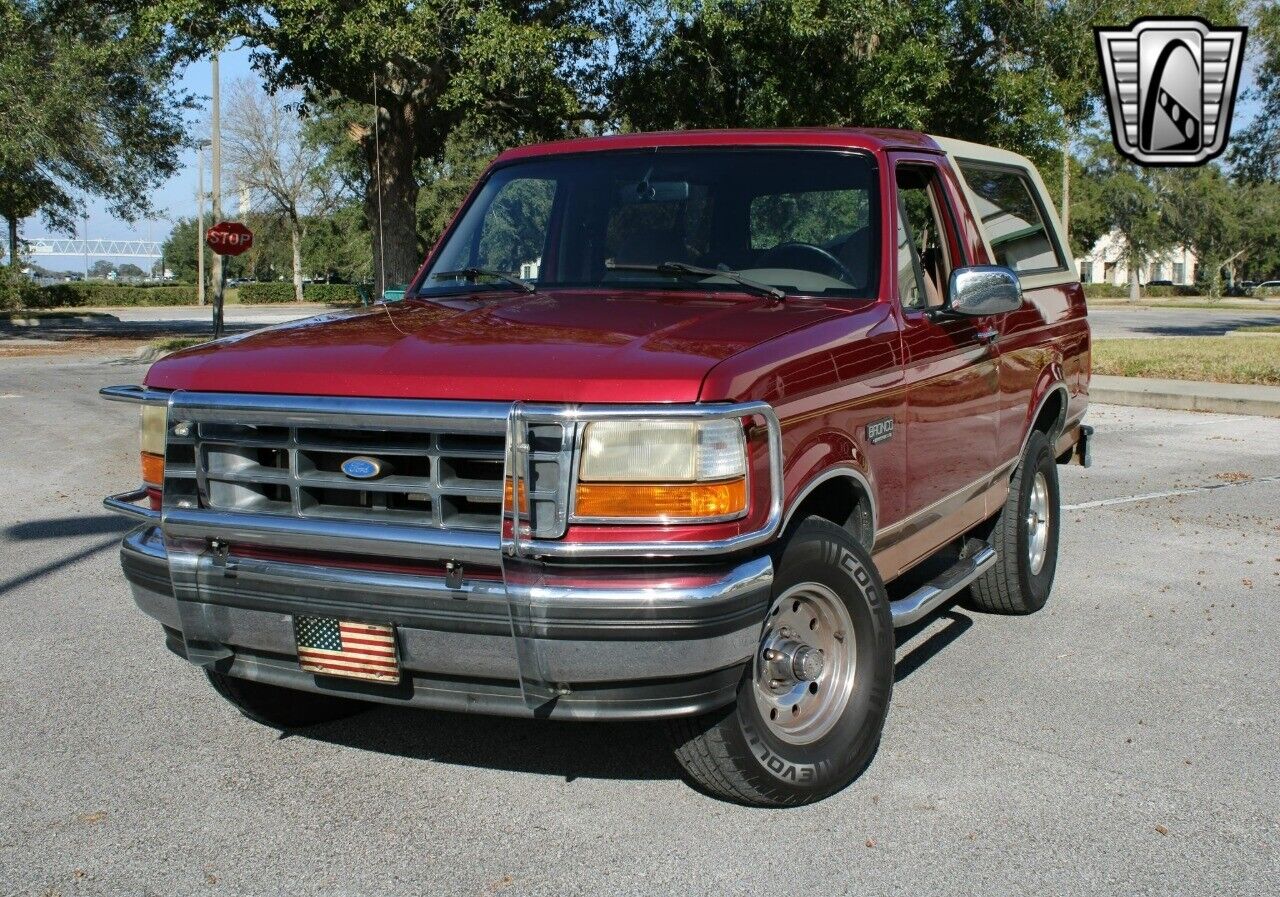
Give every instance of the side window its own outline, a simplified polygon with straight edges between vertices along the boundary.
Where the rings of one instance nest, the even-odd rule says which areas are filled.
[[[898,260],[900,300],[905,308],[940,307],[944,304],[953,262],[950,256],[943,197],[936,170],[929,166],[899,165],[895,171],[898,196]]]
[[[1013,169],[993,168],[970,162],[960,162],[959,166],[970,189],[976,198],[977,212],[996,258],[996,263],[1008,267],[1021,274],[1065,270],[1067,266],[1047,228],[1044,210],[1027,173]]]

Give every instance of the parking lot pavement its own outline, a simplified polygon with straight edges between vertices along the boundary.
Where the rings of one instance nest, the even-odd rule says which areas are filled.
[[[1127,308],[1102,306],[1089,309],[1090,324],[1095,338],[1142,338],[1192,336],[1219,336],[1245,326],[1280,325],[1280,309],[1225,307],[1218,309],[1158,308]]]
[[[658,727],[527,722],[377,708],[357,718],[283,736],[243,719],[163,646],[158,629],[134,609],[118,571],[115,544],[125,525],[100,509],[100,496],[136,482],[136,411],[96,399],[97,386],[139,379],[143,370],[66,358],[0,360],[0,631],[8,641],[0,655],[0,894],[762,894],[1258,894],[1272,891],[1280,873],[1280,692],[1280,518],[1280,420],[1099,406],[1089,413],[1097,432],[1093,469],[1061,468],[1065,524],[1056,586],[1049,607],[1031,618],[1001,618],[954,608],[906,635],[899,649],[898,685],[880,752],[860,781],[822,804],[782,812],[747,809],[707,798],[682,783]]]
[[[37,311],[29,314],[0,318],[0,347],[15,341],[34,342],[62,341],[89,338],[132,338],[143,339],[161,336],[208,336],[212,331],[212,308],[193,307],[146,307],[87,310],[82,314],[75,314],[75,310],[42,315]],[[299,305],[287,304],[260,306],[226,305],[224,312],[225,331],[236,333],[337,311],[327,306],[308,303]]]

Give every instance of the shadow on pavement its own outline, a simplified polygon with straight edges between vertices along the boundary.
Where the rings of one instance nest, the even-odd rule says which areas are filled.
[[[33,327],[6,326],[0,321],[0,344],[9,341],[38,342],[59,342],[134,339],[146,340],[170,337],[211,336],[211,324],[206,322],[172,321],[142,322],[81,322],[72,320]],[[225,329],[228,334],[247,332],[262,326],[261,324],[227,324]]]
[[[348,719],[287,733],[281,737],[305,737],[357,749],[453,765],[550,775],[572,782],[577,779],[670,780],[682,778],[662,726],[654,723],[581,723],[529,720],[377,706],[369,711]]]
[[[0,596],[102,551],[118,546],[122,536],[132,525],[122,517],[111,514],[102,515],[69,517],[27,521],[9,526],[0,533],[0,543],[9,542],[14,543],[44,541],[67,538],[78,538],[108,534],[106,538],[71,554],[48,562],[41,566],[0,581]]]
[[[661,723],[580,723],[481,716],[378,705],[354,718],[285,733],[280,737],[305,737],[356,749],[454,765],[557,776],[569,783],[579,778],[625,780],[675,780],[684,778],[671,752],[670,744]],[[896,633],[901,646],[942,619],[949,623],[911,650],[896,666],[895,681],[901,681],[931,660],[973,626],[973,618],[950,607]]]
[[[914,648],[897,662],[895,669],[895,683],[902,681],[931,660],[971,628],[974,624],[973,618],[954,608],[949,608],[941,613],[932,615],[909,627],[905,627],[897,631],[897,643],[901,647],[938,620],[944,620],[948,622],[944,628],[934,633]]]
[[[26,521],[9,526],[3,532],[3,538],[19,541],[38,541],[61,538],[88,536],[110,533],[123,534],[134,525],[123,517],[113,514],[91,515]]]
[[[6,580],[0,581],[0,596],[4,596],[13,590],[57,571],[62,568],[92,556],[104,550],[118,547],[120,540],[118,535],[113,535],[71,555],[53,560],[36,569],[25,572]]]
[[[1222,317],[1209,321],[1187,322],[1167,322],[1130,328],[1135,332],[1158,336],[1220,336],[1242,327],[1280,324],[1280,316],[1251,313],[1232,317]]]

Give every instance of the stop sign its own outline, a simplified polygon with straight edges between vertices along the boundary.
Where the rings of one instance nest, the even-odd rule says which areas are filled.
[[[235,256],[244,252],[252,246],[253,240],[253,232],[242,223],[222,221],[209,228],[206,235],[206,244],[217,254],[227,256]]]

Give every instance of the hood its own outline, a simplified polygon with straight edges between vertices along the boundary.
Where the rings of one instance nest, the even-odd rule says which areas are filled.
[[[705,374],[723,359],[785,333],[840,314],[840,310],[811,300],[771,304],[762,298],[727,295],[583,291],[542,291],[529,295],[416,300],[362,311],[325,315],[240,335],[176,353],[152,365],[145,382],[150,387],[207,391],[476,400],[621,403],[697,401]]]

